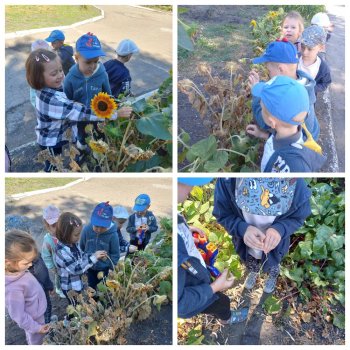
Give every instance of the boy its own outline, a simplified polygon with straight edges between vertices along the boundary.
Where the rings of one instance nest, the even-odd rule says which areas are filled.
[[[325,91],[331,82],[330,70],[327,64],[324,59],[319,56],[319,54],[322,50],[326,42],[326,33],[322,27],[317,26],[313,25],[314,26],[307,27],[302,34],[301,39],[301,56],[298,65],[298,69],[306,73],[314,79],[316,83],[315,87],[315,91],[316,97],[318,92]]]
[[[88,279],[88,285],[95,289],[100,280],[97,276],[99,272],[103,272],[103,276],[107,276],[110,269],[113,269],[113,265],[118,263],[120,256],[119,240],[118,238],[117,229],[112,220],[113,214],[113,210],[108,201],[98,204],[94,209],[91,215],[90,223],[84,227],[81,233],[80,243],[80,247],[83,252],[89,254],[87,255],[93,254],[97,251],[105,251],[110,259],[100,260],[87,271]]]
[[[144,250],[149,242],[151,237],[151,233],[158,231],[157,221],[155,217],[151,211],[149,211],[151,201],[149,196],[146,194],[140,194],[135,200],[135,204],[133,208],[134,213],[130,216],[128,220],[128,224],[126,229],[130,236],[130,245],[138,246],[138,250]]]
[[[314,172],[319,170],[325,161],[325,157],[313,150],[304,146],[303,136],[301,127],[307,114],[309,107],[309,100],[307,91],[297,80],[284,76],[276,76],[266,83],[260,83],[255,85],[252,90],[253,96],[259,98],[261,102],[262,116],[264,123],[275,131],[270,135],[268,132],[260,130],[256,125],[248,125],[246,130],[248,134],[262,138],[267,139],[261,163],[261,172]]]
[[[46,41],[51,43],[53,50],[60,56],[62,64],[63,71],[65,75],[67,75],[70,69],[75,63],[74,59],[73,58],[73,50],[72,46],[64,44],[65,38],[65,36],[63,32],[59,30],[53,30],[49,36],[49,37],[45,39]]]
[[[322,27],[326,32],[326,41],[328,41],[329,40],[334,29],[334,25],[330,20],[327,14],[322,12],[319,12],[314,15],[311,20],[311,25],[316,25]]]
[[[91,33],[87,33],[79,38],[76,43],[76,51],[75,58],[77,63],[72,68],[64,80],[64,91],[68,98],[81,103],[87,107],[90,107],[91,99],[100,92],[105,92],[110,95],[111,92],[108,80],[108,76],[103,65],[99,61],[100,56],[106,56],[97,37]],[[77,145],[79,149],[83,151],[88,149],[85,141],[86,135],[85,128],[90,122],[77,122],[78,134],[78,140]],[[94,126],[97,131],[97,124],[95,121]]]
[[[290,244],[290,236],[302,226],[306,218],[311,214],[310,201],[311,192],[307,187],[303,178],[219,178],[215,187],[213,215],[217,218],[218,223],[222,225],[231,236],[237,253],[245,264],[249,272],[245,282],[245,289],[253,289],[261,268],[269,274],[264,286],[264,293],[270,293],[274,291],[279,271],[280,262],[288,252]]]
[[[110,84],[113,96],[117,98],[120,94],[124,94],[124,96],[132,95],[130,89],[131,91],[131,78],[129,70],[125,65],[131,58],[133,54],[139,52],[138,48],[134,42],[128,39],[123,39],[119,44],[116,50],[117,58],[108,61],[104,63],[109,79]]]
[[[316,98],[314,90],[315,82],[312,78],[302,71],[297,70],[298,58],[297,51],[294,45],[286,40],[284,39],[281,41],[276,41],[269,44],[263,56],[252,59],[254,64],[258,64],[265,63],[271,79],[272,78],[277,75],[283,75],[296,80],[306,88],[309,96],[309,107],[307,110],[307,116],[305,123],[307,128],[317,142],[320,129],[318,121],[314,111],[314,103],[316,102]],[[253,97],[252,103],[253,115],[259,127],[266,130],[268,128],[262,119],[261,107],[259,98]],[[249,80],[252,87],[259,82],[259,74],[254,70],[250,72]]]
[[[124,253],[128,251],[129,243],[127,240],[125,240],[121,232],[121,229],[129,217],[129,214],[126,208],[122,206],[117,206],[113,207],[113,217],[112,219],[116,226],[119,240],[120,252]]]
[[[191,230],[198,230],[188,226],[183,216],[178,215],[178,316],[182,318],[191,318],[201,313],[210,314],[219,319],[222,324],[232,324],[244,321],[247,317],[248,313],[248,308],[244,308],[239,310],[230,310],[230,298],[221,292],[230,288],[234,282],[234,278],[228,274],[228,270],[224,270],[220,276],[212,283],[210,274],[202,257],[195,245]],[[210,182],[213,178],[178,178],[178,203],[185,201],[194,186],[201,186]]]

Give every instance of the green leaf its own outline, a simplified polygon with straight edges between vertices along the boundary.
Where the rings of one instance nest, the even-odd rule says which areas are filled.
[[[201,140],[193,145],[192,146],[190,150],[193,154],[194,155],[200,158],[204,161],[208,160],[209,159],[213,156],[217,149],[217,145],[215,137],[211,134],[208,138]]]
[[[263,304],[263,306],[265,310],[268,314],[275,314],[279,312],[282,308],[282,304],[280,300],[275,297],[275,296],[272,295],[268,297]]]
[[[300,268],[294,267],[293,269],[289,270],[285,268],[281,269],[286,277],[297,282],[302,282],[304,279],[304,272],[302,268]]]
[[[204,339],[204,334],[203,336],[201,330],[197,329],[191,329],[188,334],[188,338],[186,342],[186,345],[200,345]]]
[[[300,250],[300,254],[302,258],[309,259],[310,259],[311,256],[313,251],[312,250],[312,242],[310,241],[299,242],[298,247],[299,245]]]
[[[225,151],[218,151],[213,155],[212,159],[211,159],[204,164],[204,169],[208,172],[217,172],[223,168],[227,162],[228,160],[228,153]]]
[[[156,112],[149,115],[146,115],[136,121],[136,127],[141,134],[150,135],[157,139],[166,140],[171,140],[172,136],[169,131],[168,126],[164,118],[162,113]]]
[[[200,214],[204,214],[205,213],[209,210],[210,204],[211,203],[207,202],[203,204],[202,205],[200,208]]]
[[[327,241],[329,240],[330,236],[334,233],[334,229],[330,227],[325,225],[321,225],[320,227],[316,229],[316,237],[315,237],[313,246],[315,250],[319,249],[324,246]]]
[[[188,34],[185,29],[184,26],[180,20],[178,23],[178,45],[184,49],[189,51],[193,51],[194,49],[194,47],[189,35]]]
[[[335,266],[339,267],[343,265],[344,265],[345,261],[345,256],[344,252],[334,251],[331,254],[331,256],[335,263]]]
[[[110,137],[115,138],[113,139],[122,138],[123,135],[120,129],[111,125],[107,124],[104,129],[106,134]]]
[[[145,109],[147,107],[147,103],[145,99],[143,98],[132,104],[133,111],[135,111],[137,113],[142,113]]]
[[[346,237],[334,234],[333,233],[327,242],[327,247],[328,247],[330,251],[334,251],[338,250],[343,247],[343,246],[345,243],[345,238]]]
[[[197,201],[201,202],[203,198],[203,195],[204,193],[202,188],[198,186],[194,186],[190,193],[192,197],[196,199]]]
[[[172,291],[172,284],[168,281],[161,281],[159,285],[159,293],[162,295],[167,295],[167,296],[171,295]]]
[[[341,329],[345,329],[345,316],[344,314],[340,314],[334,313],[333,316],[333,324],[337,327]]]
[[[88,329],[88,333],[87,337],[89,338],[90,337],[97,335],[97,323],[98,322],[94,321],[93,322],[89,324]]]

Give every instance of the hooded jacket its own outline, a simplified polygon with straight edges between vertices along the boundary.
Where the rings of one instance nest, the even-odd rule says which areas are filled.
[[[217,219],[218,223],[222,225],[231,236],[235,248],[242,261],[247,262],[248,248],[244,242],[243,237],[249,225],[245,220],[241,210],[236,203],[235,190],[236,182],[236,178],[219,178],[216,183],[214,197],[214,207],[213,214]],[[281,240],[274,250],[268,252],[268,258],[263,268],[266,273],[270,267],[278,265],[289,250],[290,240],[290,236],[298,230],[303,225],[306,218],[311,214],[310,201],[311,192],[302,178],[298,178],[293,200],[290,209],[284,214],[276,217],[270,227],[275,229],[281,235]],[[265,261],[266,256],[263,252],[262,261]]]
[[[108,77],[103,64],[100,63],[98,68],[96,72],[90,77],[86,77],[80,72],[78,64],[76,64],[72,67],[67,75],[64,80],[64,91],[68,98],[68,99],[76,101],[81,103],[85,106],[89,108],[91,103],[92,98],[100,92],[105,92],[110,95],[111,93]]]
[[[145,217],[147,218],[147,224],[149,228],[145,233],[145,246],[149,243],[151,236],[152,233],[157,231],[158,229],[157,221],[152,211],[146,211]],[[126,230],[130,235],[130,240],[135,240],[137,237],[137,229],[135,225],[136,217],[137,213],[133,213],[129,218]]]
[[[308,130],[312,135],[315,141],[317,141],[319,136],[320,128],[314,109],[314,105],[316,101],[315,88],[315,81],[306,73],[300,70],[296,71],[297,76],[297,80],[301,80],[301,82],[305,87],[308,93],[309,97],[309,110],[305,122],[306,126]],[[255,121],[260,128],[266,130],[271,129],[265,123],[262,116],[262,112],[259,97],[253,96],[252,103],[252,108],[253,114]]]
[[[131,78],[129,70],[124,63],[116,59],[112,59],[104,63],[105,68],[109,78],[110,88],[111,86],[112,95],[118,98],[119,94],[127,95],[130,93],[131,83]]]
[[[218,297],[213,291],[210,285],[211,279],[209,271],[200,263],[199,259],[189,255],[182,237],[178,233],[178,316],[182,318],[190,318],[200,313],[212,304]],[[183,217],[178,214],[178,225],[187,225]]]
[[[114,223],[105,233],[94,233],[93,227],[91,223],[87,224],[89,225],[84,226],[81,235],[79,246],[83,252],[89,255],[93,254],[97,251],[102,250],[106,251],[109,257],[112,261],[115,266],[118,262],[120,257],[120,253],[119,240],[116,226]],[[110,269],[114,269],[109,259],[104,260],[99,259],[96,264],[91,267],[92,270],[99,271]]]
[[[62,64],[62,67],[65,75],[67,75],[70,69],[75,63],[75,61],[72,56],[73,56],[73,47],[69,45],[64,45],[60,47],[58,51],[58,55],[60,56]]]
[[[316,85],[315,86],[315,92],[316,96],[319,92],[325,91],[331,82],[332,82],[331,77],[330,70],[328,65],[322,57],[320,57],[321,61],[321,66],[320,64],[319,70],[315,78]]]
[[[17,323],[19,327],[30,333],[38,333],[44,323],[37,322],[41,319],[44,321],[43,317],[47,307],[47,303],[45,293],[42,287],[34,276],[29,271],[25,271],[17,275],[5,275],[5,304],[11,319]]]

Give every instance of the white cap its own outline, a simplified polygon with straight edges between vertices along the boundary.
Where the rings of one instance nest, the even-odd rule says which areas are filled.
[[[50,50],[50,46],[49,43],[44,40],[40,39],[39,39],[35,41],[31,44],[31,51],[34,51],[38,49],[43,49]]]
[[[311,20],[311,24],[316,25],[323,27],[329,27],[331,24],[330,20],[327,14],[322,12],[319,12],[313,16]]]
[[[52,225],[58,221],[60,214],[60,212],[58,208],[53,205],[49,205],[48,207],[44,208],[43,213],[43,217],[46,222],[50,225]]]
[[[137,46],[133,41],[128,39],[125,39],[121,41],[116,49],[116,53],[120,56],[125,56],[139,52],[139,48]]]
[[[127,219],[129,218],[129,214],[126,208],[122,206],[116,206],[114,207],[113,208],[113,216],[120,219]]]

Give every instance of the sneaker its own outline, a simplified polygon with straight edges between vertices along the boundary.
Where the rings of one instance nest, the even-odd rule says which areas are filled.
[[[255,286],[258,275],[258,273],[256,272],[250,272],[247,277],[245,281],[244,287],[249,290],[250,290]]]
[[[56,289],[56,294],[61,298],[65,298],[67,297],[63,294],[62,290]]]
[[[274,290],[276,285],[278,274],[277,276],[269,274],[264,286],[264,292],[267,293],[272,293]]]
[[[246,320],[248,316],[249,309],[247,308],[241,308],[243,309],[235,310],[231,310],[231,316],[229,320],[228,320],[226,324],[234,324],[242,322]]]

